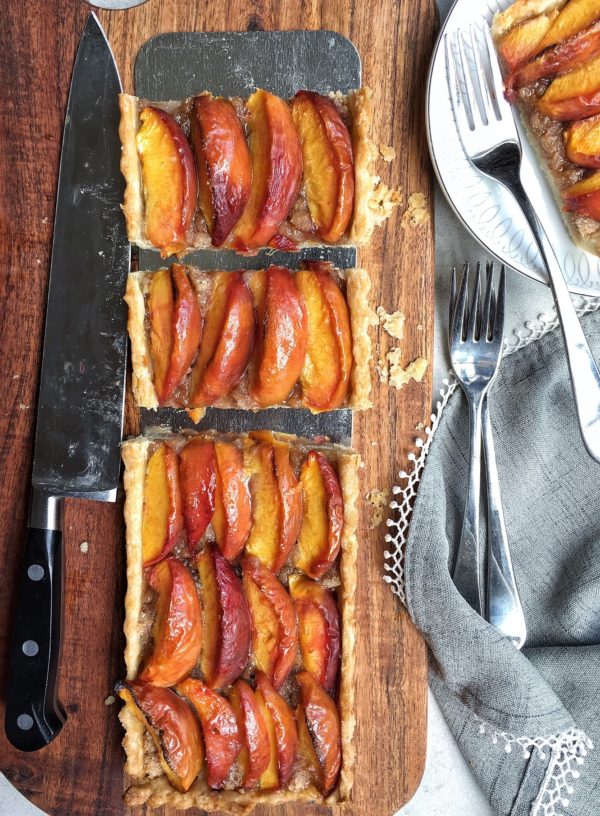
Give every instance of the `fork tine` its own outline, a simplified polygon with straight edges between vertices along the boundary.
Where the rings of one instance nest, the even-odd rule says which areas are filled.
[[[448,339],[450,340],[451,336],[453,320],[454,310],[456,303],[456,269],[454,266],[451,271],[450,297],[449,298],[449,310],[448,333]]]
[[[483,34],[492,77],[492,97],[495,103],[496,111],[499,121],[508,113],[512,118],[512,112],[509,105],[504,96],[504,85],[495,48],[492,42],[490,33],[487,26],[483,25]]]
[[[477,262],[475,284],[471,301],[467,330],[467,338],[477,339],[478,331],[481,324],[480,280],[481,264]]]
[[[486,262],[486,287],[484,303],[482,328],[481,337],[487,340],[492,338],[494,314],[493,307],[495,300],[493,282],[493,262]]]
[[[457,346],[462,341],[465,316],[467,305],[469,270],[469,263],[465,263],[458,297],[452,321],[450,343],[451,349]]]
[[[461,140],[462,140],[465,129],[469,130],[471,129],[461,92],[456,69],[456,64],[449,35],[445,34],[445,43],[446,67],[451,103],[455,120]],[[454,39],[456,45],[456,35]]]
[[[478,85],[484,114],[486,120],[485,124],[490,124],[495,116],[495,112],[490,95],[489,90],[487,77],[483,69],[481,58],[480,44],[477,35],[477,28],[474,24],[470,24],[470,37],[476,71],[476,76],[479,81]]]
[[[505,265],[502,264],[500,273],[500,277],[498,285],[498,291],[494,319],[494,339],[502,339],[504,330],[505,304]]]
[[[482,113],[479,106],[471,73],[467,54],[465,48],[465,36],[460,29],[457,33],[457,39],[465,91],[470,111],[470,115],[473,123],[473,127],[476,128],[484,123]]]

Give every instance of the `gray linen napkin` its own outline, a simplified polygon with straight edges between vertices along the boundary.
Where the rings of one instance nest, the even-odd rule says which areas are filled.
[[[505,514],[514,567],[528,626],[527,645],[521,654],[468,606],[452,584],[449,567],[453,566],[462,517],[468,460],[468,421],[465,399],[459,387],[449,399],[434,435],[421,476],[404,553],[404,590],[407,608],[430,646],[430,685],[462,751],[497,814],[593,816],[600,813],[600,747],[593,752],[593,740],[600,746],[600,466],[587,455],[579,434],[561,335],[556,331],[503,359],[490,401]],[[596,358],[600,360],[600,312],[584,317],[583,326]],[[485,547],[485,522],[482,518],[482,543]]]

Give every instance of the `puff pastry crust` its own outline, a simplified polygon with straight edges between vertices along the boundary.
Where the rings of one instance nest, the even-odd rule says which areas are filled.
[[[352,120],[351,134],[354,154],[355,182],[354,212],[348,235],[348,240],[337,245],[361,245],[367,243],[375,227],[385,221],[400,202],[399,192],[384,185],[372,167],[380,154],[371,136],[373,115],[371,90],[365,86],[348,94],[330,93],[331,98],[345,105],[350,113]],[[140,105],[138,97],[122,93],[119,97],[121,120],[119,131],[122,145],[121,170],[126,182],[123,210],[125,216],[129,240],[141,248],[154,248],[145,238],[144,204],[141,171],[136,145],[136,136],[139,126],[139,111]],[[193,245],[187,249],[212,248],[207,235],[198,235]],[[322,243],[317,240],[300,243],[300,247],[318,245]],[[159,105],[171,106],[176,103],[160,101]]]
[[[336,445],[320,445],[286,434],[274,434],[275,438],[289,443],[324,450],[336,464],[344,503],[344,518],[339,565],[340,585],[338,589],[342,632],[341,661],[338,701],[341,725],[342,761],[338,785],[325,800],[315,787],[274,792],[212,791],[203,779],[197,779],[187,793],[176,792],[156,765],[143,725],[124,707],[118,715],[126,733],[122,742],[126,756],[125,771],[130,779],[124,798],[128,806],[146,804],[153,808],[165,805],[182,810],[194,807],[207,811],[222,811],[233,814],[247,814],[257,805],[263,803],[274,805],[289,802],[312,802],[316,804],[343,805],[351,800],[356,752],[354,747],[355,713],[355,644],[356,640],[355,597],[357,578],[357,540],[360,457],[356,453]],[[127,579],[124,631],[126,640],[125,659],[128,680],[137,675],[142,657],[140,618],[145,587],[142,563],[142,522],[145,470],[152,442],[166,437],[140,437],[126,441],[121,448],[124,465]]]
[[[371,407],[371,377],[370,366],[372,351],[369,329],[373,320],[373,313],[368,302],[371,282],[366,270],[358,268],[353,268],[346,270],[339,270],[346,282],[346,299],[349,307],[352,333],[353,364],[349,397],[347,407],[357,410],[364,410]],[[126,289],[125,300],[129,308],[128,329],[130,340],[133,375],[132,386],[135,400],[139,407],[157,409],[159,404],[153,381],[153,369],[145,317],[145,302],[142,282],[149,272],[134,272],[129,274]],[[191,417],[198,422],[204,412],[201,408],[199,418]],[[227,403],[221,407],[230,407]],[[220,407],[218,402],[215,407]]]

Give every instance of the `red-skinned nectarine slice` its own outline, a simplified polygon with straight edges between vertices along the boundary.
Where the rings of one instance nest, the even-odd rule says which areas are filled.
[[[305,720],[321,770],[321,775],[319,781],[322,793],[325,797],[335,786],[341,765],[341,736],[339,716],[335,703],[331,698],[321,687],[310,673],[303,671],[297,674],[296,678],[300,686],[302,705],[299,709],[300,715],[304,714]]]
[[[215,442],[217,473],[215,497],[215,509],[212,524],[218,546],[222,554],[229,560],[234,560],[243,549],[251,529],[252,521],[251,500],[246,475],[244,471],[243,453],[232,444],[224,442]]]
[[[255,787],[268,766],[271,754],[270,741],[266,723],[254,692],[244,680],[238,680],[232,687],[229,698],[236,716],[238,726],[244,746],[239,757],[243,775],[242,785],[246,790]]]
[[[258,671],[256,675],[257,690],[262,696],[271,717],[274,729],[277,751],[279,786],[284,787],[289,781],[293,773],[298,749],[298,731],[294,714],[283,697],[276,692],[268,678],[264,673]]]
[[[145,663],[138,679],[156,686],[170,687],[189,674],[196,664],[200,653],[202,634],[201,609],[195,582],[187,567],[175,558],[167,558],[154,566],[149,575],[148,582],[158,595],[153,635],[154,643],[153,649]]]
[[[147,105],[140,113],[141,126],[136,137],[137,149],[141,164],[145,206],[146,237],[151,244],[161,250],[162,257],[184,250],[186,246],[186,234],[192,222],[196,207],[197,191],[197,178],[194,157],[186,136],[174,117],[162,109]]]
[[[211,789],[222,789],[231,768],[243,746],[234,711],[228,700],[197,679],[188,678],[177,686],[177,691],[191,702],[197,713],[202,727],[207,765],[207,783]]]
[[[183,531],[183,518],[177,454],[166,444],[161,443],[151,455],[147,463],[144,486],[144,499],[142,517],[142,545],[144,566],[148,566],[157,562],[171,551],[177,542]]]
[[[266,443],[250,443],[245,446],[244,459],[245,470],[250,476],[249,484],[252,510],[252,524],[246,546],[246,552],[255,557],[272,570],[279,557],[281,511],[279,491],[274,468],[274,456],[273,447]]]
[[[551,118],[563,121],[583,119],[600,113],[600,54],[596,57],[583,63],[580,67],[553,80],[543,95],[537,102],[540,111]]]
[[[264,286],[257,286],[257,292],[262,288],[262,295],[257,306],[257,319],[258,327],[255,365],[250,385],[250,394],[262,408],[283,402],[288,398],[300,375],[306,352],[308,325],[305,305],[289,271],[281,267],[273,266],[255,277],[263,278]]]
[[[242,251],[267,246],[288,214],[299,193],[302,175],[302,151],[289,107],[282,99],[259,88],[247,101],[249,116],[249,140],[252,163],[252,187],[250,199],[235,231],[234,246]]]
[[[214,97],[210,94],[202,94],[194,99],[191,121],[191,138],[198,164],[199,176],[199,194],[200,206],[208,226],[214,247],[223,244],[243,213],[251,194],[252,169],[249,151],[241,124],[233,106],[228,100]]]
[[[565,132],[565,150],[568,159],[578,165],[590,168],[600,168],[600,114],[591,118],[573,123]]]
[[[189,789],[201,771],[203,760],[203,747],[200,726],[189,705],[172,690],[140,682],[117,683],[115,689],[120,698],[125,702],[129,711],[146,727],[156,746],[160,763],[170,783],[181,793]]]
[[[600,220],[600,171],[596,171],[579,182],[576,183],[563,192],[563,199],[565,203],[565,210],[573,213],[579,216],[587,217],[596,220]]]
[[[171,333],[172,337],[170,357],[159,400],[162,404],[167,401],[181,382],[191,365],[196,355],[200,341],[202,330],[201,315],[195,291],[185,272],[185,267],[179,264],[171,264],[170,274],[175,292],[175,299],[172,315],[172,326]]]
[[[216,470],[214,444],[211,440],[196,437],[191,439],[181,451],[179,457],[179,466],[184,518],[187,536],[188,547],[193,550],[197,548],[212,519],[215,507],[216,475]]]
[[[245,556],[242,560],[244,586],[249,587],[253,584],[259,589],[259,593],[247,591],[252,622],[252,643],[258,669],[265,672],[276,689],[280,688],[291,671],[298,649],[298,632],[294,606],[287,592],[276,576],[257,559],[251,556]],[[269,626],[265,629],[261,623],[269,619]],[[274,633],[272,624],[273,618],[277,623],[277,628]],[[262,613],[265,607],[270,607],[269,612]]]
[[[212,688],[222,688],[229,685],[242,674],[248,660],[251,640],[251,624],[248,606],[241,581],[232,567],[216,548],[206,545],[203,551],[197,557],[197,564],[201,585],[204,635],[200,660],[202,672],[206,683]]]
[[[174,301],[173,290],[169,270],[163,269],[155,273],[152,277],[149,288],[147,305],[150,329],[150,353],[153,369],[153,383],[160,404],[163,400],[167,373],[172,355],[173,343],[173,337],[172,330],[174,314]]]
[[[314,578],[319,578],[329,570],[340,550],[344,515],[342,493],[337,475],[332,465],[322,452],[311,450],[301,469],[300,480],[303,493],[303,519],[298,538],[297,546],[293,556],[293,562],[296,567]]]

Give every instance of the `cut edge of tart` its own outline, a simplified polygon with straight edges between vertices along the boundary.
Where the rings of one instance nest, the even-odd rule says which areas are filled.
[[[148,740],[143,722],[136,717],[129,706],[124,706],[119,715],[125,733],[123,744],[126,756],[125,771],[130,778],[124,801],[129,807],[147,803],[150,807],[166,806],[182,809],[194,807],[210,811],[220,810],[235,814],[246,814],[261,802],[272,805],[290,802],[311,802],[331,806],[351,801],[356,753],[354,744],[355,718],[355,642],[356,638],[355,597],[357,578],[357,539],[359,487],[358,476],[360,457],[351,450],[332,444],[323,445],[286,434],[274,434],[273,438],[290,444],[323,451],[336,464],[344,505],[344,515],[339,562],[338,604],[340,609],[342,640],[337,705],[340,717],[342,761],[337,785],[325,798],[313,784],[299,790],[287,789],[276,791],[210,790],[204,778],[198,778],[186,793],[181,792],[172,787],[163,771],[157,766],[156,757],[148,753]],[[165,436],[131,438],[122,444],[122,455],[124,466],[127,583],[124,620],[126,678],[129,683],[137,677],[142,662],[144,632],[140,621],[144,602],[144,577],[142,536],[145,474],[152,443],[183,437]],[[207,432],[199,435],[210,439],[229,438],[246,439],[245,435],[220,435],[215,432]]]
[[[345,280],[345,298],[349,310],[352,335],[352,353],[353,361],[347,400],[341,407],[357,410],[365,410],[371,407],[371,382],[370,365],[372,350],[369,329],[372,323],[372,311],[368,303],[371,281],[366,271],[360,267],[342,270],[333,269]],[[153,365],[147,325],[146,302],[142,284],[145,277],[156,273],[140,271],[128,274],[125,300],[128,306],[128,331],[130,340],[132,364],[132,385],[133,393],[137,406],[149,409],[158,409],[159,401],[153,378]],[[206,409],[191,409],[190,414],[195,422],[200,421]],[[214,404],[218,408],[240,407],[225,398]],[[247,270],[249,275],[261,270]],[[292,407],[283,402],[283,407]],[[257,406],[249,410],[259,410]]]
[[[350,131],[354,161],[354,208],[352,218],[344,240],[336,242],[337,246],[366,244],[376,226],[381,225],[391,214],[400,201],[398,192],[384,184],[372,167],[380,154],[371,134],[373,117],[372,90],[364,86],[347,94],[332,92],[326,97],[346,105],[351,119]],[[119,134],[122,146],[121,170],[126,182],[123,209],[130,242],[143,249],[159,249],[147,236],[142,170],[136,140],[140,127],[140,98],[123,92],[119,97],[120,117]],[[199,233],[178,254],[197,249],[211,248],[211,236],[207,233]],[[320,246],[327,243],[316,236],[297,243],[297,249],[306,246]],[[154,103],[166,111],[173,109],[178,103],[167,101]]]

